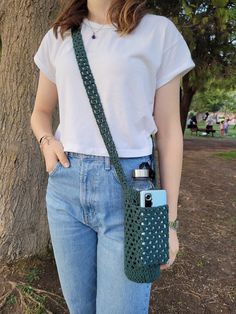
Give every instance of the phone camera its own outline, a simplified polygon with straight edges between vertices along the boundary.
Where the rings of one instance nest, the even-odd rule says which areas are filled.
[[[150,193],[146,193],[145,196],[145,207],[152,207],[152,194]]]

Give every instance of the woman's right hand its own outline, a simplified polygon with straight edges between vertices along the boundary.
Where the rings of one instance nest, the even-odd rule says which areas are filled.
[[[62,143],[54,138],[50,138],[48,142],[48,144],[46,140],[43,144],[41,148],[41,150],[45,158],[46,170],[48,173],[52,172],[55,167],[57,162],[60,161],[63,166],[65,167],[69,167],[69,161],[64,151],[64,147],[63,147]]]

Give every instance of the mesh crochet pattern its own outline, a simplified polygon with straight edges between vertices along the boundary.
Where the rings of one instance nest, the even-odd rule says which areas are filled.
[[[140,192],[130,186],[121,165],[117,151],[108,125],[100,98],[93,75],[91,71],[86,53],[80,28],[72,28],[71,30],[74,50],[76,59],[80,70],[81,75],[92,109],[112,163],[113,164],[123,190],[124,202],[124,266],[124,272],[129,280],[140,283],[151,282],[160,277],[160,264],[166,263],[169,257],[169,247],[168,240],[169,236],[168,213],[168,204],[162,206],[152,207],[139,207],[140,197]],[[155,172],[155,183],[153,189],[157,189],[157,178]],[[154,152],[153,148],[152,160],[155,164]]]

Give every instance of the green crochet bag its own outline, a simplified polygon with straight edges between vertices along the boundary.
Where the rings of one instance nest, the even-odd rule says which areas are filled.
[[[124,271],[128,279],[135,282],[142,283],[152,282],[160,277],[160,264],[166,263],[169,257],[169,243],[168,205],[144,208],[139,206],[139,202],[140,192],[129,186],[128,182],[120,162],[118,154],[109,129],[93,75],[90,68],[84,45],[80,28],[71,28],[73,45],[77,62],[80,70],[84,85],[94,114],[112,163],[114,166],[124,193]],[[154,142],[153,143],[152,161],[155,169]],[[155,174],[154,189],[157,189],[157,178]]]

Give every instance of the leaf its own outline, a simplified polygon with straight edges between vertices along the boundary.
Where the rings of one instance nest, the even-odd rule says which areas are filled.
[[[202,24],[205,25],[208,23],[209,19],[208,17],[203,17],[202,20]]]
[[[188,5],[186,1],[184,1],[182,2],[183,8],[183,9],[186,15],[191,17],[192,16],[192,12],[193,12],[191,7]]]
[[[227,5],[228,1],[229,0],[212,0],[212,4],[216,7],[221,8],[223,8]]]

